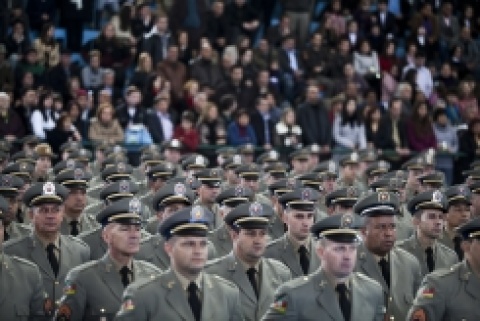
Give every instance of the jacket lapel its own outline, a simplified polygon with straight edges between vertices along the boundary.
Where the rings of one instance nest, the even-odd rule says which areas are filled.
[[[0,291],[0,306],[2,305],[3,301],[5,301],[8,291],[5,290],[13,288],[12,287],[11,280],[13,280],[13,277],[11,269],[12,267],[11,260],[4,253],[2,256],[2,260],[0,260],[0,280],[2,287],[2,291]]]
[[[285,234],[282,238],[282,247],[280,248],[282,260],[292,271],[294,275],[298,275],[302,276],[303,272],[298,259],[294,250],[293,246]]]
[[[223,252],[227,252],[227,253],[231,251],[231,247],[227,246],[231,244],[231,240],[226,227],[225,225],[222,225],[219,229],[216,234],[217,239],[221,242],[219,242],[215,243],[218,245],[222,248]]]
[[[241,263],[237,261],[232,251],[227,257],[228,270],[232,275],[232,280],[247,297],[253,302],[257,302],[257,299],[255,293],[251,284],[247,277],[246,273]]]
[[[314,280],[312,280],[313,284],[317,284],[317,288],[319,292],[317,299],[317,301],[330,316],[335,320],[343,320],[344,318],[339,306],[336,293],[332,287],[329,283],[327,278],[322,269],[320,269],[315,275]]]
[[[47,257],[46,251],[43,247],[41,243],[36,238],[33,234],[30,237],[30,244],[32,261],[37,264],[40,269],[54,281],[55,277],[52,269]]]
[[[464,261],[461,268],[460,273],[460,278],[462,278],[466,284],[465,289],[467,293],[477,300],[480,300],[480,281],[479,277],[475,275],[467,264],[466,261]]]
[[[188,303],[186,294],[181,285],[180,282],[172,270],[168,270],[163,276],[163,285],[167,291],[166,298],[167,302],[171,305],[171,308],[179,314],[183,320],[194,321],[194,317],[190,307]],[[203,299],[206,300],[206,294]],[[212,304],[216,304],[219,302],[215,302]]]
[[[203,286],[202,284],[203,292],[203,300],[202,307],[201,320],[216,320],[214,313],[216,309],[214,307],[220,302],[220,298],[218,298],[218,293],[219,295],[218,289],[216,289],[212,280],[212,276],[208,275],[209,274],[204,274],[203,279]]]
[[[122,285],[120,276],[117,272],[114,264],[111,260],[108,254],[106,254],[100,259],[101,263],[100,267],[101,271],[101,278],[105,284],[116,298],[121,301],[122,294],[124,290],[123,283]]]
[[[364,245],[360,245],[358,251],[358,259],[357,263],[358,267],[358,270],[362,272],[367,276],[375,280],[381,284],[384,291],[385,295],[389,295],[389,289],[385,281],[378,265],[375,260],[374,256],[366,249]],[[393,274],[391,277],[393,278]],[[391,265],[391,258],[390,263]]]
[[[62,221],[60,229],[60,233],[63,235],[70,235],[70,230],[67,222],[65,218]]]
[[[169,267],[170,265],[170,259],[164,249],[164,239],[160,236],[157,235],[155,242],[155,254],[158,259],[163,265],[164,266]]]

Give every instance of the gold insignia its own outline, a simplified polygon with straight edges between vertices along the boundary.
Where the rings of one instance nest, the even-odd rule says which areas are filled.
[[[342,215],[341,221],[340,223],[340,227],[343,228],[348,229],[352,228],[354,220],[354,218],[352,214],[347,213],[347,214]]]
[[[198,205],[196,206],[194,206],[191,211],[191,222],[194,222],[203,221],[205,217],[205,213],[203,207]]]
[[[390,194],[387,192],[382,191],[378,193],[378,201],[381,202],[389,202],[390,200]]]

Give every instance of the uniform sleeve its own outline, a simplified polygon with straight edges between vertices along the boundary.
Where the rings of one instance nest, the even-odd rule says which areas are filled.
[[[275,293],[274,300],[263,317],[262,319],[263,321],[284,320],[293,321],[298,320],[296,309],[292,296],[288,292],[288,288],[281,286]]]
[[[423,281],[418,291],[415,299],[407,317],[407,321],[430,321],[441,320],[444,314],[445,308],[445,291],[440,286],[433,276],[427,275]]]
[[[145,305],[146,300],[141,298],[141,292],[135,287],[129,285],[124,292],[121,306],[114,320],[117,321],[147,321],[149,320]]]
[[[86,308],[87,300],[87,295],[86,290],[82,283],[81,278],[76,270],[71,270],[67,275],[63,291],[63,295],[60,301],[59,306],[56,312],[54,320],[59,321],[79,321],[83,320],[84,312]]]
[[[235,288],[233,293],[233,299],[230,316],[230,320],[233,321],[244,321],[244,319],[241,305],[240,296],[238,288]]]

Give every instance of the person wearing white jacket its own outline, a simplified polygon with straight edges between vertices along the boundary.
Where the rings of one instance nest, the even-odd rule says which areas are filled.
[[[357,102],[353,99],[347,99],[344,103],[341,112],[336,115],[333,124],[333,136],[336,147],[359,150],[367,148],[365,127],[361,118],[361,114],[358,109]]]
[[[51,92],[47,92],[40,96],[38,108],[33,111],[30,118],[31,123],[33,132],[34,135],[41,140],[46,140],[46,131],[51,130],[55,128],[58,115],[53,109],[53,98]]]

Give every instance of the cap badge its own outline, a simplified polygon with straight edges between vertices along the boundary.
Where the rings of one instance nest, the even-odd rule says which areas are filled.
[[[263,213],[263,209],[262,205],[258,202],[253,202],[249,207],[249,212],[250,216],[261,216]]]
[[[442,197],[443,197],[441,192],[438,190],[437,190],[433,192],[432,197],[432,202],[441,203],[442,201]]]
[[[354,187],[349,187],[347,190],[347,196],[350,197],[357,197],[358,195],[357,189]]]
[[[54,183],[50,182],[45,182],[43,186],[43,195],[55,195],[55,187]]]
[[[119,192],[122,193],[130,193],[130,185],[128,181],[124,180],[123,180],[119,182]]]
[[[129,212],[139,214],[141,211],[141,204],[138,198],[132,198],[129,203]]]
[[[118,173],[125,173],[126,169],[126,168],[125,164],[121,162],[122,163],[118,163],[117,167]]]
[[[336,163],[334,161],[330,161],[328,164],[328,172],[333,173],[337,172],[336,171]]]
[[[235,190],[234,193],[236,197],[238,197],[243,196],[243,195],[245,191],[243,187],[242,186],[238,186],[236,188],[235,186]]]
[[[242,163],[242,159],[240,155],[234,155],[232,160],[233,162],[233,164],[238,165]]]
[[[269,153],[269,158],[272,159],[276,160],[278,158],[278,154],[275,150],[271,150]]]
[[[27,163],[23,162],[19,164],[19,169],[22,171],[26,171],[28,167]]]
[[[320,149],[319,145],[317,144],[312,144],[311,147],[311,152],[314,153],[319,153]]]
[[[199,165],[203,166],[204,164],[204,160],[203,156],[197,156],[195,159],[195,165]]]
[[[382,202],[386,202],[390,201],[390,194],[387,192],[386,192],[383,191],[378,193],[378,201],[384,203]]]
[[[83,170],[79,168],[78,168],[74,170],[74,176],[75,180],[83,180],[85,176]]]
[[[180,147],[180,143],[177,139],[173,139],[170,143],[170,146],[175,148],[179,148]]]
[[[186,192],[186,187],[185,185],[181,183],[176,183],[174,187],[174,194],[178,196],[184,196]]]
[[[358,153],[355,152],[350,155],[350,160],[354,162],[357,162],[359,160],[359,156]]]
[[[310,201],[311,199],[312,194],[310,189],[306,188],[307,189],[303,189],[301,195],[301,199],[304,201]]]
[[[67,160],[66,164],[66,168],[71,169],[75,168],[75,160],[71,159]]]
[[[344,214],[341,219],[340,226],[342,228],[348,229],[352,228],[354,220],[354,218],[352,214]]]

